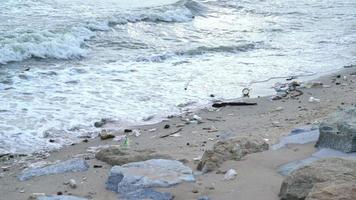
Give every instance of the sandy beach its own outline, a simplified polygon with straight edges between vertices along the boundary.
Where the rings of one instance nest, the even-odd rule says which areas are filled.
[[[213,110],[209,105],[206,109],[186,113],[181,116],[172,117],[160,123],[146,126],[129,127],[141,131],[139,136],[129,135],[129,150],[153,150],[160,154],[167,155],[173,159],[181,161],[195,171],[198,163],[197,158],[201,157],[205,150],[212,148],[222,135],[228,135],[232,137],[247,137],[267,142],[270,146],[279,142],[280,138],[288,134],[292,129],[309,125],[316,125],[329,114],[335,111],[340,107],[354,106],[356,97],[356,67],[351,67],[319,78],[309,82],[320,82],[324,85],[310,88],[301,88],[303,94],[294,98],[289,97],[271,101],[271,96],[263,97],[242,99],[246,102],[258,103],[254,106],[228,106]],[[93,138],[53,152],[46,156],[17,157],[1,162],[0,181],[0,200],[18,200],[27,199],[32,193],[59,194],[71,195],[98,200],[113,200],[118,198],[115,193],[105,189],[105,185],[111,166],[94,158],[94,154],[87,150],[97,146],[108,145],[118,145],[122,143],[111,139],[103,140],[99,138]],[[278,150],[269,150],[248,155],[239,161],[227,161],[221,164],[219,170],[204,174],[197,173],[195,182],[189,183],[182,183],[170,188],[159,188],[156,190],[172,193],[177,200],[188,200],[206,196],[213,200],[218,199],[231,200],[235,199],[254,200],[276,200],[284,177],[277,172],[278,167],[286,163],[308,157],[315,151],[314,143],[302,145],[289,145]],[[89,165],[89,170],[83,172],[67,173],[37,177],[21,182],[17,178],[21,171],[31,163],[35,163],[40,161],[53,162],[71,158],[85,158]],[[236,169],[237,177],[232,180],[224,180],[224,172],[230,169]],[[77,181],[77,188],[72,188],[65,184],[70,178]],[[192,119],[194,115],[199,117],[199,122],[186,123],[188,119]],[[104,124],[103,129],[111,129],[115,124]],[[320,99],[320,102],[310,102],[310,97]],[[121,131],[112,134],[116,135],[127,134]],[[176,132],[173,136],[162,137],[162,136]]]

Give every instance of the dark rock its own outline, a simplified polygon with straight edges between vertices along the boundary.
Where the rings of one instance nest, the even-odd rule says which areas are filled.
[[[102,149],[98,152],[95,154],[95,158],[111,165],[121,165],[133,162],[143,161],[156,158],[169,158],[169,156],[168,156],[157,154],[152,150],[132,150],[124,149],[119,146],[113,146],[106,148]]]
[[[42,176],[44,175],[57,174],[69,172],[80,172],[88,170],[89,166],[84,159],[71,159],[66,161],[65,161],[52,165],[40,168],[36,168],[28,169],[23,170],[19,176],[19,180],[21,181],[25,181],[30,179],[33,177]]]
[[[347,109],[341,110],[331,115],[321,123],[319,127],[320,131],[320,135],[315,147],[322,148],[330,148],[339,150],[347,153],[356,151],[356,108],[349,108]]]
[[[164,129],[166,129],[170,128],[170,125],[166,124],[164,127]]]
[[[106,119],[102,119],[99,121],[94,123],[94,126],[97,128],[99,128],[103,126],[107,123],[107,120]]]
[[[356,179],[356,160],[352,160],[337,158],[327,158],[314,162],[311,164],[303,167],[294,171],[288,176],[286,177],[281,186],[281,189],[279,195],[282,200],[304,200],[309,194],[316,185],[321,183],[325,183],[330,185],[336,182],[354,182]]]
[[[198,163],[197,169],[205,173],[212,171],[218,168],[223,161],[232,160],[239,160],[243,157],[248,154],[260,152],[268,150],[269,146],[266,142],[254,139],[244,138],[234,138],[229,140],[220,141],[215,144],[212,150],[208,150],[203,153],[202,160]]]
[[[130,129],[125,129],[124,131],[125,133],[129,133],[133,131]]]

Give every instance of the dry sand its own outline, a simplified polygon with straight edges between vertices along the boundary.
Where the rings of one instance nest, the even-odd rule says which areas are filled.
[[[351,76],[351,72],[356,72],[356,68],[349,68],[334,74],[328,75],[317,80],[331,87],[325,88],[321,87],[301,90],[305,93],[294,99],[286,99],[271,101],[269,97],[264,97],[244,100],[248,102],[258,102],[257,106],[238,107],[238,106],[225,107],[214,111],[210,111],[206,109],[200,110],[194,113],[202,118],[203,123],[199,124],[193,123],[184,125],[179,133],[181,137],[173,137],[159,138],[159,136],[173,132],[179,129],[176,125],[185,124],[181,117],[175,117],[169,120],[158,124],[136,127],[134,128],[140,129],[142,134],[138,137],[130,136],[130,149],[153,149],[162,154],[166,154],[178,160],[185,159],[187,165],[195,169],[197,164],[193,159],[202,155],[205,150],[210,148],[217,140],[217,135],[224,133],[230,133],[234,136],[245,136],[264,139],[270,144],[276,144],[280,137],[289,133],[291,129],[318,122],[328,114],[335,111],[339,106],[347,106],[354,105],[356,94],[356,76]],[[184,183],[171,188],[159,189],[161,191],[167,191],[175,194],[175,199],[180,200],[196,199],[202,196],[208,196],[213,200],[217,199],[274,200],[278,199],[278,194],[283,177],[276,172],[278,166],[294,160],[305,158],[312,154],[315,150],[312,143],[305,145],[291,145],[276,151],[271,150],[246,156],[242,161],[227,161],[221,166],[220,171],[225,171],[231,168],[237,171],[237,178],[229,181],[223,179],[224,174],[213,172],[198,176],[196,183]],[[66,194],[71,194],[97,200],[116,200],[118,195],[105,189],[105,183],[111,166],[93,158],[88,161],[90,169],[85,172],[54,175],[39,177],[23,182],[18,181],[17,176],[24,166],[23,164],[15,164],[8,168],[9,163],[0,163],[3,169],[0,175],[0,200],[19,200],[26,199],[33,193],[55,194],[59,192]],[[81,143],[53,152],[44,160],[49,161],[64,160],[87,153],[88,147],[110,144],[110,145],[119,143],[111,140],[101,141],[98,137],[86,143]],[[78,188],[72,189],[63,183],[73,178],[78,182]],[[320,103],[311,103],[307,101],[311,96],[321,99]],[[219,132],[209,132],[203,129],[214,126]],[[102,168],[93,168],[93,164],[102,165]],[[169,129],[162,128],[167,124],[171,125]],[[153,128],[157,128],[155,132],[148,132]],[[336,75],[341,75],[341,78],[336,78]],[[282,110],[276,111],[279,106]],[[342,79],[345,74],[346,80]]]

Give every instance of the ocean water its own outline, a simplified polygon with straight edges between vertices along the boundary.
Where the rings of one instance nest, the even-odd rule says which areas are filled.
[[[319,74],[355,63],[356,53],[356,0],[180,0],[13,0],[2,0],[0,7],[0,153],[29,153],[59,148],[64,145],[77,141],[79,136],[98,131],[92,124],[103,118],[115,120],[123,127],[134,124],[150,123],[157,122],[167,115],[180,113],[183,105],[193,108],[201,107],[212,100],[210,93],[220,99],[239,98],[243,87],[252,87],[253,96],[271,93],[270,84],[260,84],[256,86],[254,82],[281,76]],[[50,138],[55,139],[56,143],[49,143]]]

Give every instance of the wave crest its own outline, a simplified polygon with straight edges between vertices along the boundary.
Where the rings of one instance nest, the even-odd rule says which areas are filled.
[[[119,24],[134,23],[142,21],[157,22],[184,22],[191,21],[196,16],[202,16],[207,8],[202,4],[192,0],[182,0],[174,4],[158,7],[148,8],[137,10],[131,10],[128,12],[121,13],[114,18],[110,20],[109,24]]]
[[[86,56],[88,52],[83,46],[84,42],[89,39],[95,35],[95,33],[85,28],[77,28],[72,28],[70,32],[64,33],[55,33],[48,31],[43,31],[36,33],[26,33],[16,37],[10,39],[6,39],[0,42],[0,64],[6,64],[10,62],[18,61],[22,61],[31,58],[46,58],[65,59],[78,58]]]
[[[178,51],[171,53],[166,53],[149,57],[140,57],[136,59],[137,61],[146,62],[161,62],[173,57],[178,56],[196,56],[205,54],[210,53],[233,53],[244,52],[252,50],[257,48],[260,43],[256,42],[258,43],[248,43],[239,45],[227,46],[220,46],[212,47],[202,46],[184,51]]]

